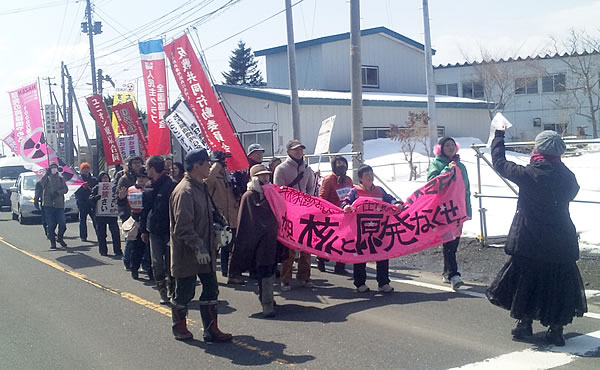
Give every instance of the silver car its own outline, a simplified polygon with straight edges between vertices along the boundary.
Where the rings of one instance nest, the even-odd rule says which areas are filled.
[[[31,220],[40,218],[42,212],[34,207],[34,203],[35,189],[36,185],[39,180],[38,176],[33,172],[26,172],[19,175],[13,187],[10,188],[11,192],[11,205],[12,217],[15,221],[18,219],[21,224],[25,224]],[[67,219],[78,220],[79,212],[74,194],[79,186],[69,186],[69,190],[65,197],[65,215]]]

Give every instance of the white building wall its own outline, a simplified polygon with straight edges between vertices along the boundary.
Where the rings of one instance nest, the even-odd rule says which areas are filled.
[[[544,125],[557,124],[568,124],[567,133],[571,135],[576,134],[578,126],[586,126],[586,133],[591,134],[592,128],[587,118],[576,114],[575,105],[569,92],[542,92],[542,75],[547,74],[566,73],[567,90],[573,83],[573,76],[568,73],[566,64],[558,58],[551,59],[538,59],[534,61],[521,61],[505,62],[514,64],[514,69],[516,76],[529,77],[533,74],[538,74],[538,93],[513,95],[504,108],[503,113],[514,126],[506,134],[513,140],[531,140],[540,132],[545,129]],[[457,66],[434,69],[436,84],[443,84],[458,83],[459,96],[463,97],[462,82],[477,81],[477,75],[473,66]],[[541,120],[541,126],[534,126],[534,120]],[[596,63],[600,63],[600,55],[595,55]],[[589,109],[589,104],[584,104],[583,109]]]
[[[274,149],[276,154],[285,154],[285,146],[288,141],[293,138],[292,131],[290,104],[283,103],[225,93],[223,97],[225,106],[238,133],[261,130],[273,130]],[[337,115],[332,135],[330,148],[332,152],[336,152],[351,141],[351,105],[307,105],[301,104],[300,114],[301,120],[301,140],[307,148],[305,153],[313,153],[321,122],[332,115]],[[439,108],[438,113],[438,123],[446,128],[446,135],[460,137],[476,137],[486,142],[489,132],[488,110],[482,109],[452,108]],[[427,108],[376,106],[364,106],[364,128],[375,127],[389,127],[390,123],[404,125],[408,117],[409,111],[423,111]]]

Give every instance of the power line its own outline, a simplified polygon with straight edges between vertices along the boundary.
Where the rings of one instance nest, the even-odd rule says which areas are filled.
[[[7,15],[17,14],[20,13],[40,10],[46,8],[62,5],[63,1],[55,1],[55,2],[39,4],[39,5],[27,7],[11,9],[3,11],[0,11],[0,16]]]

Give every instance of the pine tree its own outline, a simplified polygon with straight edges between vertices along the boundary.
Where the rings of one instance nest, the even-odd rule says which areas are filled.
[[[261,86],[264,85],[262,76],[257,66],[258,62],[254,58],[251,48],[246,48],[245,43],[240,40],[236,49],[233,51],[229,61],[230,71],[222,73],[226,84],[231,85]]]

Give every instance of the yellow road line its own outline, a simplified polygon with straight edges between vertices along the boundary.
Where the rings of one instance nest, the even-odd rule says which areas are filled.
[[[152,302],[128,292],[121,292],[117,290],[101,284],[90,279],[83,274],[67,269],[55,262],[45,258],[36,255],[30,252],[20,248],[8,242],[0,235],[0,241],[9,247],[66,274],[82,281],[106,292],[113,294],[166,316],[171,317],[171,312],[170,308]],[[273,358],[272,353],[234,338],[231,342],[235,345],[254,352],[261,356],[274,359],[274,361],[289,367],[297,367],[286,360],[279,358]],[[196,326],[196,321],[188,319],[190,325]]]

